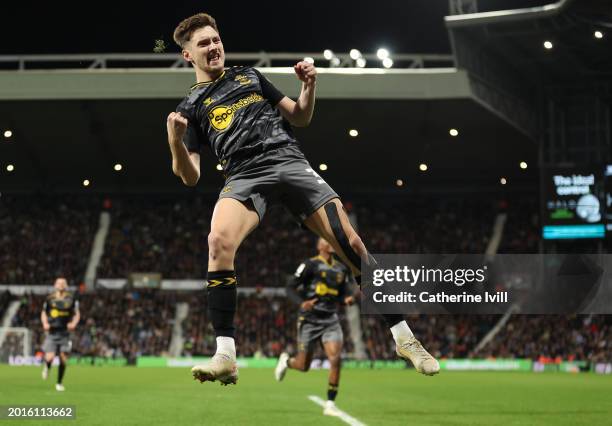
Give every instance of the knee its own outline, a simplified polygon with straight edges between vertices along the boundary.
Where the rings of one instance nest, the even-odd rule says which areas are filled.
[[[208,236],[208,243],[210,255],[213,257],[232,255],[235,253],[236,249],[235,243],[229,237],[227,233],[219,231],[211,231]]]
[[[341,363],[341,359],[340,355],[334,355],[330,357],[329,356],[329,360],[331,368],[335,368],[336,369],[340,367]]]

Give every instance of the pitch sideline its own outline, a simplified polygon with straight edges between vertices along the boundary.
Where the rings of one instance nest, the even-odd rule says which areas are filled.
[[[338,409],[340,414],[339,418],[346,423],[352,426],[366,426],[365,424],[351,416],[342,410]],[[320,406],[324,407],[325,403],[319,396],[309,395],[308,399]]]

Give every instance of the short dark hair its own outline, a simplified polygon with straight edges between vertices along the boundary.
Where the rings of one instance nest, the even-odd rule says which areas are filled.
[[[193,33],[198,29],[210,26],[218,32],[217,24],[213,17],[205,13],[199,13],[189,17],[180,22],[173,33],[173,40],[182,48],[190,40]]]

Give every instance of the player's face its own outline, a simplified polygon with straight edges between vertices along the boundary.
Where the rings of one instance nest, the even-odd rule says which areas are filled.
[[[320,237],[317,243],[317,250],[321,252],[329,253],[333,253],[333,249],[331,245],[324,239]]]
[[[192,36],[183,53],[186,59],[190,61],[197,67],[206,73],[214,76],[222,72],[224,68],[225,57],[223,44],[218,33],[211,26],[206,26],[195,31]]]
[[[61,292],[66,290],[68,286],[67,283],[67,281],[63,278],[57,278],[54,284],[54,288],[59,291]]]

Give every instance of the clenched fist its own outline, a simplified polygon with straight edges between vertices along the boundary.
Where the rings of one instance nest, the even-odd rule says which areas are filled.
[[[311,85],[315,83],[317,73],[316,69],[312,63],[304,61],[300,61],[294,66],[294,70],[299,80],[307,84],[307,85]]]
[[[180,112],[172,112],[168,115],[167,122],[167,129],[169,140],[176,142],[181,142],[186,131],[188,123],[188,120],[182,116]]]

